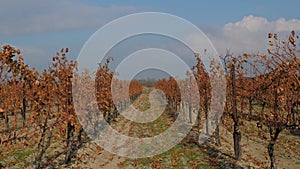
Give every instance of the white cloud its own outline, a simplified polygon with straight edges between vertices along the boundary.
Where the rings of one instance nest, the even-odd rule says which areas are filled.
[[[235,23],[229,23],[224,26],[224,31],[227,32],[231,32],[232,30],[236,30],[236,28],[241,29],[247,30],[251,32],[255,32],[260,30],[263,27],[268,24],[268,23],[267,19],[260,17],[255,17],[251,15],[243,18],[243,20]]]
[[[291,31],[291,29],[298,30],[300,30],[300,20],[295,19],[287,20],[283,19],[285,18],[279,18],[278,20],[274,21],[269,21],[265,18],[261,17],[258,17],[250,15],[251,16],[245,16],[241,21],[234,23],[229,23],[224,26],[224,31],[230,31],[234,30],[241,29],[247,30],[251,32],[266,31],[270,30],[271,31],[275,31],[279,32],[286,31]]]
[[[286,21],[284,18],[280,18],[282,19],[278,19],[277,22],[274,23],[276,28],[276,31],[289,31],[293,30],[298,31],[300,30],[300,20],[294,19]]]
[[[0,34],[7,34],[30,33],[53,31],[60,31],[79,28],[84,28],[99,27],[107,22],[120,16],[126,14],[136,11],[138,10],[134,7],[130,6],[117,6],[101,7],[101,6],[85,4],[77,1],[72,1],[68,0],[64,1],[56,0],[46,1],[42,0],[40,1],[34,0],[20,1],[13,0],[1,2],[0,11],[0,21],[1,25],[0,30]]]
[[[286,39],[291,30],[300,31],[300,20],[295,19],[287,20],[283,18],[273,21],[269,21],[265,18],[261,17],[251,16],[246,16],[240,21],[233,23],[229,23],[220,28],[214,30],[214,31],[210,30],[206,32],[209,38],[210,38],[220,54],[224,54],[226,51],[228,49],[236,55],[242,54],[243,52],[252,53],[265,53],[268,46],[268,41],[267,37],[269,32],[278,33],[281,39]]]

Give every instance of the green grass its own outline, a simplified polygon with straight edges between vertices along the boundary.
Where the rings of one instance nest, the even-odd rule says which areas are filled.
[[[28,151],[24,150],[20,150],[22,151],[17,151],[10,154],[11,157],[15,157],[18,161],[19,160],[23,159],[33,154],[34,153],[36,152],[33,150],[26,150]]]
[[[199,168],[210,169],[211,167],[206,161],[207,156],[206,156],[205,152],[204,152],[198,148],[193,147],[189,145],[186,145],[178,144],[170,150],[163,153],[159,155],[152,157],[139,159],[131,160],[127,160],[125,164],[134,166],[138,168],[152,168],[153,163],[154,164],[160,166],[160,168],[191,168],[193,164],[194,163],[196,163],[194,167]]]

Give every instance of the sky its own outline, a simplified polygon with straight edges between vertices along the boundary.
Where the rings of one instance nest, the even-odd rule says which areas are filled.
[[[219,54],[224,54],[228,49],[236,55],[243,53],[262,53],[266,52],[267,44],[267,33],[272,32],[279,33],[282,38],[286,38],[291,30],[300,31],[300,15],[299,11],[300,1],[294,0],[287,0],[283,1],[277,0],[270,1],[252,0],[235,1],[235,0],[220,1],[214,0],[207,1],[191,0],[187,1],[179,0],[153,0],[149,1],[141,0],[125,0],[121,1],[111,0],[87,0],[83,1],[75,0],[53,0],[49,1],[43,0],[12,0],[8,1],[0,0],[0,44],[10,44],[21,49],[23,55],[26,63],[33,67],[40,69],[46,68],[50,64],[51,58],[58,51],[62,48],[68,47],[71,51],[68,57],[71,59],[76,59],[86,41],[101,27],[113,20],[126,15],[141,12],[160,12],[172,14],[185,19],[198,27],[205,33],[217,50]],[[160,41],[155,38],[148,43]],[[166,43],[163,39],[161,42]]]

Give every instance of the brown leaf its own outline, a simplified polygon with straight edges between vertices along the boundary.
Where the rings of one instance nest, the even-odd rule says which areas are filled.
[[[272,38],[273,36],[272,32],[271,34],[270,32],[268,35],[268,38]]]
[[[274,39],[277,40],[278,40],[278,34],[274,34]]]
[[[294,38],[295,34],[295,31],[293,30],[292,29],[291,34]]]
[[[295,42],[294,37],[292,36],[291,37],[290,35],[289,40],[293,45]]]

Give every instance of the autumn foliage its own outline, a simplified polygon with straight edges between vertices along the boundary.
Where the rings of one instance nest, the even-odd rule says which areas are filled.
[[[109,58],[103,63],[99,63],[98,69],[93,76],[88,71],[77,73],[77,61],[67,60],[68,48],[63,49],[52,58],[52,64],[46,69],[40,72],[24,63],[20,50],[6,44],[0,48],[0,76],[1,80],[0,87],[0,168],[4,167],[8,168],[23,161],[25,167],[32,166],[39,168],[51,167],[69,164],[73,159],[80,160],[76,153],[82,148],[84,143],[89,142],[89,138],[83,129],[85,124],[97,124],[97,117],[102,116],[109,124],[118,118],[120,111],[125,110],[142,92],[145,87],[136,81],[129,81],[117,79],[117,72],[111,71],[109,65],[113,59]],[[234,143],[234,159],[238,161],[242,155],[241,139],[242,135],[240,128],[245,122],[255,122],[259,130],[267,129],[269,135],[267,149],[271,168],[276,168],[275,153],[274,147],[282,131],[299,131],[300,125],[300,60],[299,56],[300,52],[299,38],[293,30],[287,40],[280,40],[277,34],[272,33],[268,34],[269,48],[266,55],[252,54],[245,54],[236,57],[229,52],[221,58],[225,67],[226,89],[227,94],[223,117],[218,123],[222,123],[228,130],[232,131]],[[197,118],[194,128],[199,129],[204,126],[209,126],[207,119],[210,113],[210,105],[212,101],[212,83],[209,74],[214,72],[212,64],[210,70],[206,70],[199,54],[195,54],[196,63],[184,79],[178,80],[173,77],[158,80],[155,84],[155,88],[161,90],[166,96],[168,103],[168,110],[174,119],[182,111],[185,115],[186,124],[192,124],[192,116]],[[91,88],[79,88],[75,95],[83,91],[86,95],[78,96],[85,101],[79,103],[78,108],[87,106],[99,108],[85,114],[87,120],[78,119],[74,106],[72,85],[93,84]],[[25,150],[29,159],[22,158],[11,158],[11,154],[20,152]],[[219,124],[214,134],[217,139],[217,145],[221,145],[219,134]],[[95,95],[95,100],[84,96]],[[196,97],[193,89],[197,89],[199,93]],[[190,82],[193,77],[197,83]],[[209,129],[202,131],[209,133]]]

